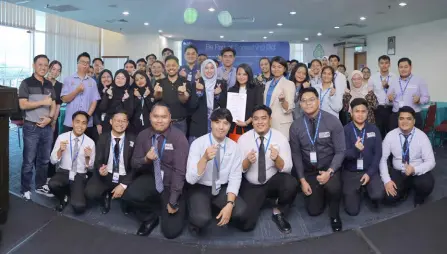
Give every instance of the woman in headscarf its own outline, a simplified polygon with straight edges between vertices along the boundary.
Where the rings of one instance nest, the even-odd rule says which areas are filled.
[[[291,72],[290,79],[295,85],[296,90],[295,91],[295,95],[294,100],[295,104],[295,108],[293,112],[293,119],[295,120],[302,116],[302,110],[300,106],[299,97],[299,93],[302,88],[306,88],[311,86],[310,81],[309,72],[306,64],[300,63],[294,67]]]
[[[99,108],[101,114],[105,114],[103,124],[103,133],[111,130],[110,120],[115,112],[120,111],[124,111],[127,113],[128,119],[132,118],[134,107],[134,97],[129,84],[130,80],[130,76],[128,72],[123,69],[119,69],[115,74],[114,83],[107,89],[103,95]]]
[[[190,105],[191,111],[191,119],[189,131],[189,140],[190,144],[197,138],[211,131],[210,117],[212,110],[219,108],[226,108],[227,98],[227,83],[223,80],[217,79],[217,67],[215,63],[212,59],[206,59],[201,66],[201,78],[197,79],[192,87]]]
[[[106,90],[110,88],[110,87],[113,82],[113,75],[111,71],[107,69],[103,69],[105,70],[101,71],[98,77],[98,81],[97,86],[100,97],[103,98],[103,96]],[[93,117],[93,122],[96,127],[98,135],[101,135],[103,131],[103,127],[105,119],[106,113],[101,113],[101,112],[98,106],[95,110]],[[101,104],[101,100],[97,102],[99,106],[100,105]],[[98,136],[97,135],[95,140],[96,142],[98,138]]]
[[[323,67],[330,66],[329,64],[329,60],[328,56],[323,56],[321,60],[322,66]]]
[[[346,111],[350,111],[350,102],[357,98],[363,98],[367,100],[368,104],[368,112],[367,121],[372,124],[375,124],[375,119],[374,112],[377,107],[378,103],[377,98],[373,91],[368,89],[368,84],[363,82],[364,78],[362,72],[357,70],[354,70],[351,75],[351,90],[346,89],[343,97],[343,106]]]
[[[135,81],[130,90],[133,91],[134,101],[134,107],[133,116],[131,120],[130,131],[137,135],[143,130],[150,126],[150,119],[149,115],[154,104],[154,99],[153,95],[154,93],[153,89],[150,85],[150,80],[145,71],[140,70],[136,71],[134,75]]]

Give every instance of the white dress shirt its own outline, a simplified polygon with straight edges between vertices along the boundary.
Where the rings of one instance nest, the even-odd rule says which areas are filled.
[[[425,133],[417,128],[414,128],[414,131],[408,139],[409,145],[409,164],[415,168],[415,175],[422,175],[432,170],[436,164],[432,147],[429,139]],[[405,172],[402,162],[402,150],[405,139],[399,127],[387,133],[382,145],[382,157],[380,163],[380,172],[382,180],[385,184],[391,180],[388,170],[387,160],[391,152],[393,156],[392,163],[394,169]]]
[[[232,193],[238,195],[242,177],[242,154],[238,145],[232,139],[226,138],[220,145],[220,157],[221,161],[219,171],[219,178],[216,183],[216,187],[219,191],[221,185],[228,184],[227,189],[227,194]],[[194,140],[194,141],[191,145],[188,158],[187,165],[186,179],[189,184],[200,184],[212,187],[212,174],[215,161],[213,160],[208,161],[205,171],[202,175],[198,175],[197,165],[208,147],[218,143],[211,134],[212,145],[210,142],[210,134],[206,134]]]
[[[120,138],[120,142],[119,145],[120,149],[120,153],[119,158],[120,156],[119,163],[119,175],[124,176],[126,175],[126,172],[125,167],[123,154],[125,142],[125,135],[124,133],[119,137],[115,137],[112,133],[111,136],[111,140],[112,140],[110,148],[109,157],[107,165],[107,168],[108,172],[112,174],[113,172],[114,149],[116,143],[115,138]]]
[[[343,106],[343,98],[344,88],[343,90],[335,88],[335,93],[332,97],[330,94],[331,93],[330,88],[323,90],[322,85],[323,84],[318,84],[315,88],[317,91],[319,95],[320,103],[320,109],[321,109],[339,118],[339,112],[342,110]],[[332,84],[332,87],[334,87],[334,84]]]
[[[72,131],[66,132],[59,135],[55,143],[55,145],[52,151],[50,159],[52,164],[55,164],[59,163],[59,168],[71,171],[72,167],[72,156],[75,156],[74,152],[75,140],[76,137]],[[76,172],[81,174],[87,173],[87,169],[92,169],[95,159],[95,145],[94,141],[84,134],[82,136],[78,137],[79,139],[78,143],[79,147],[79,152],[76,158],[77,162],[77,167]],[[63,141],[69,141],[66,150],[62,154],[62,156],[59,160],[57,157],[57,153],[60,148],[60,143]],[[86,165],[84,149],[88,147],[92,148],[92,153],[88,165]],[[71,140],[69,139],[71,135]]]
[[[335,88],[338,90],[336,91],[340,90],[342,95],[347,87],[346,76],[342,73],[337,70],[336,69],[334,80]]]
[[[368,82],[368,88],[373,90],[373,91],[377,98],[379,105],[390,105],[386,92],[382,85],[382,80],[387,80],[390,88],[393,83],[397,82],[398,77],[394,74],[389,72],[388,76],[382,77],[380,72],[377,72],[371,76]]]
[[[269,132],[264,136],[264,145],[267,150],[265,153],[266,175],[266,181],[267,181],[278,172],[290,173],[292,168],[291,150],[289,143],[287,139],[282,133],[275,129],[271,128]],[[252,150],[256,151],[257,158],[255,163],[251,164],[245,173],[245,177],[250,183],[258,185],[263,183],[259,183],[258,178],[259,145],[262,144],[258,134],[254,130],[250,130],[242,135],[238,140],[238,144],[244,156],[244,160],[249,152],[250,153]],[[276,169],[275,163],[270,157],[271,153],[270,146],[272,146],[279,151],[279,155],[284,161],[284,166],[282,170]]]

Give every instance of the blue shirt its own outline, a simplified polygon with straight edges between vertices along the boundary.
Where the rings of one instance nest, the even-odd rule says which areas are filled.
[[[197,64],[194,65],[192,69],[191,70],[188,64],[185,65],[181,66],[179,70],[179,73],[184,69],[186,73],[187,76],[185,77],[189,82],[194,83],[196,78],[195,77],[197,71],[200,71],[200,66]]]
[[[379,167],[380,161],[382,154],[382,140],[380,132],[376,126],[366,122],[364,128],[365,132],[363,144],[365,149],[361,153],[355,146],[358,137],[362,138],[363,128],[361,132],[352,122],[344,126],[345,137],[346,143],[345,158],[343,164],[344,170],[353,171],[359,171],[357,168],[357,160],[362,154],[363,162],[363,171],[370,176],[374,174],[379,172]],[[354,132],[354,128],[357,133],[357,137]]]
[[[228,76],[228,80],[224,78],[225,67],[223,66],[219,67],[218,66],[217,73],[217,79],[223,79],[227,81],[227,86],[228,84],[227,90],[234,86],[236,82],[236,73],[237,71],[235,67],[231,67],[231,69]]]
[[[282,77],[277,80],[273,79],[266,84],[267,85],[269,86],[266,97],[266,101],[265,105],[269,107],[270,107],[271,98],[275,88],[279,82],[282,78]]]

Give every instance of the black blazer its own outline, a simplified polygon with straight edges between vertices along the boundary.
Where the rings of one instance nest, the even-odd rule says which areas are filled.
[[[251,116],[252,118],[252,110],[253,110],[255,106],[264,104],[263,97],[263,93],[264,91],[261,86],[258,86],[254,84],[251,87],[247,85],[247,95],[246,108],[245,121],[247,121]],[[239,93],[239,85],[236,84],[228,90],[228,92]],[[245,132],[246,132],[252,129],[252,124],[248,125],[248,126],[243,128]],[[236,125],[235,123],[232,123],[229,133],[233,132]],[[237,131],[237,133],[240,134],[242,133],[242,128],[238,126]]]
[[[99,111],[98,113],[100,117],[104,113],[106,114],[105,118],[103,122],[103,132],[107,132],[111,131],[111,126],[109,121],[112,117],[115,112],[118,111],[123,110],[127,113],[129,121],[131,120],[134,112],[134,99],[133,91],[127,88],[129,96],[129,98],[122,103],[122,99],[124,88],[119,94],[114,86],[113,93],[111,100],[106,92],[102,96],[101,102],[99,105]]]
[[[101,134],[96,144],[96,154],[94,166],[94,173],[99,175],[99,168],[103,165],[107,165],[108,163],[111,146],[111,132],[106,132]],[[133,179],[134,172],[131,168],[131,160],[133,153],[136,139],[135,135],[126,132],[125,137],[125,143],[123,149],[123,155],[125,168],[126,172],[126,176],[122,178],[121,183],[127,185],[131,183]]]
[[[191,120],[189,128],[189,135],[195,137],[199,137],[208,133],[208,124],[207,111],[208,111],[207,104],[207,95],[205,91],[203,91],[203,95],[201,97],[197,96],[195,82],[192,86],[191,97],[189,102],[189,106],[191,111]],[[215,89],[219,84],[222,90],[222,92],[218,96],[214,96],[214,104],[213,109],[222,108],[226,108],[227,100],[227,85],[226,81],[222,80],[217,80],[216,82]],[[200,77],[200,81],[204,86],[204,80]]]
[[[134,99],[134,105],[133,116],[131,120],[130,121],[130,129],[129,129],[133,134],[137,135],[143,130],[150,126],[150,113],[152,108],[155,103],[155,100],[153,96],[154,92],[154,88],[149,88],[150,90],[150,95],[143,99],[144,98],[139,98],[133,95]],[[140,118],[141,114],[143,116],[144,124],[144,126]],[[142,108],[142,100],[144,100],[144,105]]]

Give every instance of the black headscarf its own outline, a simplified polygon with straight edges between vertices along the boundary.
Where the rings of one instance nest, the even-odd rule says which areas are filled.
[[[138,89],[139,92],[142,96],[145,93],[146,87],[150,88],[150,80],[145,71],[139,70],[135,72],[133,76],[135,81],[135,79],[136,75],[140,75],[144,77],[146,80],[146,85],[143,87],[139,87],[136,83],[136,81],[133,82],[135,83],[131,85],[131,91],[134,91],[134,89]]]
[[[115,71],[114,82],[112,83],[113,89],[113,97],[118,98],[122,98],[125,92],[125,90],[128,90],[130,86],[129,84],[130,82],[130,77],[128,73],[128,72],[123,69],[122,69]],[[116,84],[115,80],[118,74],[119,74],[121,73],[126,77],[126,81],[125,85],[120,87],[116,85]],[[128,93],[130,94],[129,90]]]

